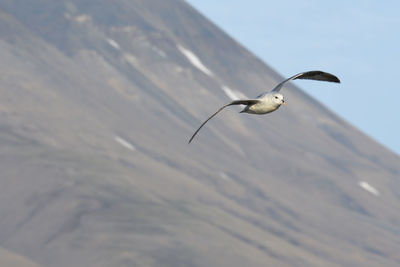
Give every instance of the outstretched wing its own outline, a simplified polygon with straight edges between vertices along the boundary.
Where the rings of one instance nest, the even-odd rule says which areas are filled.
[[[247,105],[254,104],[260,102],[260,100],[254,99],[249,99],[247,100],[235,100],[223,106],[219,109],[213,114],[205,121],[204,121],[191,137],[188,143],[190,143],[203,126],[212,118],[216,115],[222,110],[227,107],[233,105]]]
[[[286,83],[292,80],[299,79],[304,79],[315,80],[333,82],[340,83],[340,80],[335,76],[329,73],[324,72],[320,71],[309,71],[307,72],[303,72],[295,75],[285,80],[277,85],[272,91],[273,92],[279,92],[285,83]]]

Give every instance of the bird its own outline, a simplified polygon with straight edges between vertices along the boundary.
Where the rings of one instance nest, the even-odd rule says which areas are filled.
[[[194,138],[203,126],[212,118],[225,108],[229,106],[236,105],[246,105],[240,113],[259,114],[259,115],[264,114],[270,113],[278,109],[282,105],[286,105],[283,95],[279,93],[282,88],[287,82],[298,79],[302,79],[324,81],[338,83],[341,81],[334,75],[326,72],[316,70],[299,73],[281,82],[277,85],[270,91],[264,93],[258,96],[254,99],[249,99],[235,100],[224,105],[220,108],[203,122],[190,138],[188,143],[190,144]]]

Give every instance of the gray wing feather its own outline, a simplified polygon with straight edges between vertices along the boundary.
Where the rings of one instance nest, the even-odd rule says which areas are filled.
[[[188,143],[190,143],[203,126],[212,118],[216,115],[222,110],[227,107],[233,105],[247,105],[254,104],[260,102],[260,100],[254,99],[249,99],[245,100],[235,100],[223,106],[219,109],[206,120],[204,121],[191,137]]]
[[[277,85],[271,92],[279,92],[285,83],[286,83],[292,80],[299,79],[317,80],[322,81],[326,81],[331,82],[340,83],[340,81],[336,76],[329,73],[324,72],[320,71],[309,71],[307,72],[303,72],[295,75],[285,80]]]

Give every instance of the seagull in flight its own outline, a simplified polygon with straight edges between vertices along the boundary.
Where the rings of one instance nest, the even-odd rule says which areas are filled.
[[[246,105],[240,113],[259,114],[266,114],[274,111],[278,109],[281,105],[285,105],[286,103],[283,97],[279,92],[286,83],[292,80],[301,79],[324,81],[331,82],[340,83],[340,80],[336,76],[326,72],[320,71],[307,71],[295,75],[285,80],[280,83],[274,88],[270,92],[266,92],[253,99],[235,100],[225,105],[220,108],[206,120],[199,127],[194,133],[189,140],[189,144],[193,140],[196,135],[205,124],[222,110],[227,107],[233,105]]]

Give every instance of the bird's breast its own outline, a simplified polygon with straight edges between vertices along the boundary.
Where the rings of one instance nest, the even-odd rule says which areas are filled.
[[[246,111],[247,113],[256,114],[266,114],[274,111],[279,108],[279,104],[278,106],[270,104],[271,103],[262,102],[261,103],[257,103],[250,106],[249,105],[247,109],[246,107]]]

